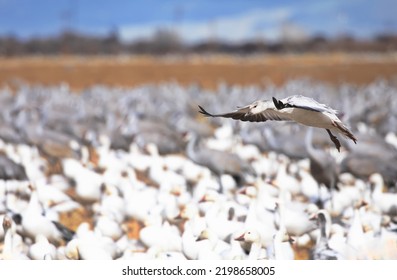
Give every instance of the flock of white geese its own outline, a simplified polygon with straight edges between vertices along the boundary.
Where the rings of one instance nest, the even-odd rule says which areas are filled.
[[[97,86],[75,94],[65,85],[45,87],[16,84],[16,90],[1,88],[0,94],[0,259],[224,259],[235,260],[252,259],[397,259],[397,118],[396,105],[397,84],[380,80],[361,88],[346,84],[336,87],[304,80],[289,81],[282,87],[231,87],[221,84],[215,92],[209,92],[196,85],[186,88],[173,84],[126,89]],[[82,210],[89,214],[87,220],[73,225],[73,212]],[[135,225],[133,235],[128,225],[132,221]],[[68,212],[71,222],[66,224],[64,217]],[[235,106],[244,106],[232,111]]]

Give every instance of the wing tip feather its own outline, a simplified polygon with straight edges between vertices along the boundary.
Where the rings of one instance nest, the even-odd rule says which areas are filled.
[[[208,117],[212,117],[215,116],[211,114],[206,111],[202,106],[198,105],[199,109],[199,113],[200,113]]]

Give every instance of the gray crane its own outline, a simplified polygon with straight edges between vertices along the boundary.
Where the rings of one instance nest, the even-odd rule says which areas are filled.
[[[227,174],[231,175],[239,186],[246,182],[246,174],[255,175],[255,171],[250,165],[235,154],[227,152],[211,149],[200,145],[199,137],[195,134],[191,133],[189,135],[190,139],[186,148],[186,153],[188,157],[194,162],[200,165],[208,167],[214,174],[216,174],[221,188],[221,192],[223,191],[223,187],[220,179],[220,175]]]
[[[333,190],[336,189],[338,190],[338,185],[337,187],[339,172],[339,168],[334,158],[328,153],[323,150],[318,149],[314,148],[312,143],[313,135],[313,128],[309,126],[305,139],[305,146],[309,157],[310,163],[310,171],[313,177],[317,182],[319,186],[322,184],[329,189],[332,195]],[[319,203],[322,204],[321,199],[319,195]]]
[[[0,154],[0,178],[4,180],[22,180],[20,181],[28,180],[27,173],[26,175],[25,169],[22,165],[18,164],[9,158],[5,155],[1,153]]]

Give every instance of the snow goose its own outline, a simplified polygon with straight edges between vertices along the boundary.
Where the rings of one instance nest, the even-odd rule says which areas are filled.
[[[126,215],[125,210],[125,202],[121,194],[121,192],[116,186],[108,184],[104,184],[104,186],[100,202],[94,204],[93,210],[99,214],[104,215],[110,217],[116,221],[116,222],[121,223],[124,221]]]
[[[16,229],[16,225],[9,216],[5,215],[3,219],[2,224],[4,232],[4,238],[2,251],[0,255],[0,259],[6,260],[15,259],[29,259],[26,254],[25,246],[21,236],[17,234]]]
[[[182,239],[178,230],[175,226],[171,225],[167,222],[162,223],[164,224],[158,225],[150,225],[145,227],[141,229],[139,235],[141,240],[149,249],[153,248],[159,252],[166,252],[171,251],[182,252]]]
[[[273,238],[273,242],[272,246],[268,252],[272,250],[273,250],[273,254],[268,253],[270,254],[268,255],[273,255],[274,260],[293,260],[294,258],[294,253],[293,249],[291,245],[294,240],[294,239],[289,236],[283,222],[280,223],[278,231],[274,234]]]
[[[372,193],[372,199],[375,207],[377,207],[383,215],[384,214],[393,216],[397,216],[397,194],[393,193],[383,193],[382,188],[383,190],[384,183],[383,179],[381,175],[377,173],[375,173],[370,176],[369,180],[371,185]]]
[[[280,188],[283,191],[287,191],[291,193],[292,195],[296,195],[300,193],[301,191],[301,185],[299,181],[296,177],[291,174],[289,174],[288,169],[290,163],[289,159],[285,156],[280,154],[279,158],[279,162],[277,172],[274,179],[271,183],[275,186]]]
[[[188,203],[180,212],[175,218],[176,221],[181,219],[185,220],[183,225],[182,242],[182,251],[188,259],[197,259],[200,247],[200,244],[196,243],[197,238],[200,234],[206,227],[206,221],[204,217],[200,217],[199,212],[197,205],[192,203]]]
[[[304,169],[306,168],[302,168],[298,171],[298,175],[300,179],[301,187],[301,191],[302,195],[309,199],[310,202],[315,202],[319,201],[320,197],[319,198],[321,190],[319,185],[315,179],[314,179],[309,170]]]
[[[123,234],[124,233],[121,227],[119,222],[118,222],[112,218],[106,215],[100,215],[97,219],[96,221],[95,228],[100,231],[103,236],[105,236],[109,237],[113,240],[118,240]]]
[[[368,235],[366,235],[363,229],[362,216],[364,210],[364,206],[360,208],[355,208],[353,215],[347,235],[346,243],[348,244],[346,255],[348,259],[366,259],[370,256],[370,252],[368,246]]]
[[[236,241],[239,241],[247,243],[250,245],[248,257],[249,260],[254,260],[265,259],[268,257],[267,254],[265,247],[263,247],[263,242],[262,242],[260,233],[256,230],[254,229],[247,229],[243,234],[235,238]]]
[[[36,236],[36,238],[35,243],[30,246],[29,250],[28,255],[31,259],[38,260],[43,260],[46,258],[55,259],[57,254],[57,251],[55,246],[48,241],[46,237],[40,234]]]
[[[324,208],[328,210],[330,214],[334,217],[342,215],[345,210],[349,209],[353,205],[357,205],[364,199],[363,192],[359,187],[358,183],[357,186],[353,185],[354,186],[344,186],[343,184],[338,192],[334,192],[331,198],[324,203]]]
[[[356,143],[357,139],[353,134],[342,122],[338,117],[336,111],[328,106],[320,103],[311,98],[300,95],[295,95],[279,100],[273,97],[272,101],[268,100],[259,100],[238,109],[232,112],[223,114],[211,114],[199,105],[199,112],[207,116],[214,117],[221,117],[230,118],[243,121],[258,122],[263,122],[268,120],[285,121],[294,121],[303,125],[327,129],[326,130],[335,146],[339,151],[341,146],[340,142],[332,132],[340,133],[349,138]]]
[[[231,248],[229,244],[219,238],[217,234],[210,229],[206,228],[200,234],[197,238],[195,242],[199,242],[199,249],[197,259],[202,260],[206,260],[210,259],[213,260],[217,260],[222,259],[221,253]]]
[[[204,214],[206,222],[208,228],[212,231],[222,240],[226,240],[230,238],[236,231],[243,227],[243,223],[235,219],[230,217],[230,211],[237,213],[239,213],[234,216],[241,216],[240,213],[245,211],[238,204],[233,201],[229,201],[222,195],[218,193],[213,191],[214,192],[209,192],[202,198],[202,203],[206,202],[208,204],[208,208],[205,209],[205,214]]]
[[[183,227],[184,228],[182,236],[182,251],[185,256],[189,259],[220,259],[219,253],[215,253],[215,248],[218,243],[223,243],[215,233],[207,228],[205,218],[199,217],[197,212],[195,212],[199,210],[195,209],[190,211],[188,208],[183,209],[178,217],[185,218],[191,217],[185,223]],[[192,203],[187,205],[193,205]]]
[[[118,249],[115,243],[111,238],[103,236],[100,231],[96,230],[92,231],[88,223],[83,223],[76,229],[76,237],[67,243],[65,250],[65,254],[68,259],[100,260],[110,260],[115,258],[119,255]]]
[[[205,217],[201,217],[200,215],[198,206],[194,203],[189,203],[185,205],[185,206],[180,212],[177,217],[174,218],[177,219],[182,219],[186,220],[184,226],[185,228],[188,224],[189,225],[189,229],[192,230],[192,234],[193,234],[197,236],[206,228],[206,221]]]
[[[260,190],[258,196],[250,200],[248,207],[248,211],[244,223],[244,228],[246,232],[255,229],[256,233],[260,234],[260,240],[262,248],[268,248],[272,243],[274,234],[276,232],[274,220],[274,213],[265,208],[267,204],[268,206],[273,200],[269,195],[268,197],[264,196],[265,200],[261,194],[264,190]]]
[[[288,234],[293,237],[299,237],[316,229],[315,221],[311,220],[312,213],[314,209],[318,210],[314,204],[305,204],[295,201],[291,200],[291,194],[283,191],[280,195],[281,200],[277,203],[276,208],[275,222],[278,227],[283,224],[284,224]],[[310,208],[313,207],[313,209]]]
[[[22,234],[30,238],[35,239],[36,236],[41,234],[47,238],[51,242],[57,244],[62,240],[70,240],[74,233],[59,223],[48,218],[47,216],[43,215],[44,211],[42,204],[39,200],[38,195],[36,190],[32,188],[32,191],[28,206],[24,210],[21,214],[14,214],[13,217],[14,221],[20,221],[22,228]]]
[[[122,191],[124,199],[125,211],[126,216],[133,218],[139,221],[145,221],[150,214],[150,212],[157,204],[158,190],[154,188],[148,187],[144,185],[140,186],[138,184],[134,184],[133,187],[123,187]]]
[[[182,252],[186,257],[186,258],[191,260],[199,258],[198,257],[198,256],[201,246],[201,244],[197,243],[197,237],[199,234],[195,236],[193,227],[192,223],[189,222],[191,221],[187,221],[184,225],[184,230],[182,234]]]
[[[69,159],[65,158],[67,159],[63,159],[62,164],[65,177],[66,176],[73,179],[76,183],[76,193],[78,197],[84,201],[91,202],[98,201],[101,197],[101,190],[103,183],[103,177],[99,174],[89,169],[82,165],[79,161],[73,159]]]

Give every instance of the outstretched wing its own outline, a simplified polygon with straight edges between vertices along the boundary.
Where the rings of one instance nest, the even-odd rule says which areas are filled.
[[[305,96],[299,95],[294,95],[280,100],[285,106],[289,107],[293,107],[300,108],[313,111],[322,112],[328,112],[332,114],[337,114],[337,111],[324,104],[322,104],[311,98]]]
[[[280,121],[285,120],[291,120],[286,114],[282,112],[277,110],[272,102],[268,101],[256,101],[251,104],[238,109],[232,112],[221,114],[212,114],[206,111],[203,107],[199,106],[199,112],[209,117],[218,117],[231,118],[237,120],[255,122],[264,122],[270,120]]]

